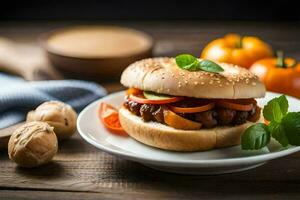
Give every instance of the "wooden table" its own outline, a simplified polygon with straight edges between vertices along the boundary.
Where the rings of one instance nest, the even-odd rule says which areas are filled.
[[[0,153],[0,199],[6,200],[11,199],[47,199],[52,200],[61,199],[184,199],[300,199],[300,152],[280,159],[275,160],[255,169],[239,173],[213,176],[189,176],[170,174],[156,171],[134,162],[123,160],[100,151],[83,141],[77,133],[72,139],[59,143],[59,152],[51,164],[35,169],[24,169],[16,167],[14,163],[9,161],[5,151]],[[189,52],[197,55],[208,41],[229,32],[236,32],[248,35],[259,35],[276,48],[283,49],[290,56],[300,59],[300,28],[299,23],[287,23],[221,22],[194,22],[175,21],[171,22],[110,22],[114,24],[129,26],[143,30],[153,35],[157,42],[154,55],[175,55],[181,52]],[[12,38],[24,45],[36,48],[35,38],[42,32],[61,26],[72,24],[79,22],[65,23],[18,23],[1,23],[0,30],[0,35]],[[117,83],[106,83],[105,86],[110,92],[120,90],[121,86]]]

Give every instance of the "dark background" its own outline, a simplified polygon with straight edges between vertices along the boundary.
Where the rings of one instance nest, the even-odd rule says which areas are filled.
[[[85,0],[80,1],[70,0],[41,0],[37,1],[29,0],[20,1],[12,0],[5,0],[1,2],[0,20],[124,20],[171,20],[175,19],[204,20],[253,20],[276,21],[284,21],[289,20],[298,21],[300,18],[297,0],[266,1],[248,0],[200,0],[196,1],[186,0],[181,1],[159,0],[107,0]]]

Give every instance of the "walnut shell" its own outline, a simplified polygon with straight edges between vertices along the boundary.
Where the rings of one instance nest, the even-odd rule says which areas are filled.
[[[27,114],[27,118],[26,120],[27,122],[34,121],[40,121],[47,122],[49,125],[54,127],[54,132],[55,132],[58,139],[63,139],[68,138],[73,135],[76,130],[76,126],[77,114],[71,106],[62,102],[56,101],[50,101],[42,104],[35,109],[36,110],[31,111]]]
[[[15,162],[20,166],[25,167],[33,167],[48,163],[54,156],[57,152],[58,146],[57,138],[53,130],[53,128],[46,123],[42,122],[30,122],[23,125],[16,130],[14,132],[11,136],[9,140],[8,146],[8,150],[9,158]]]

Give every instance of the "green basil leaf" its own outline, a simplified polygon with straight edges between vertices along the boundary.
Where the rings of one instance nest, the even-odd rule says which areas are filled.
[[[249,150],[260,149],[264,147],[269,143],[270,139],[270,133],[268,128],[265,124],[261,123],[257,123],[259,124],[255,124],[246,129],[241,138],[241,143],[242,149],[247,150]]]
[[[224,71],[224,69],[217,64],[212,61],[208,60],[203,60],[199,62],[199,68],[204,71],[216,73]]]
[[[288,101],[285,95],[280,95],[282,96],[278,97],[277,101],[278,101],[282,114],[284,115],[288,112],[288,108],[289,106]]]
[[[279,106],[278,98],[275,98],[268,102],[268,104],[264,107],[263,112],[264,118],[268,120],[269,121],[275,121],[279,123],[280,123],[281,120],[283,116],[280,105]]]
[[[224,71],[224,69],[217,64],[209,60],[202,60],[200,61],[195,57],[189,54],[182,54],[177,56],[176,56],[175,60],[177,65],[178,66],[183,69],[191,71],[198,71],[200,70],[209,72],[216,73]]]
[[[284,116],[281,123],[285,130],[285,133],[288,140],[291,145],[295,145],[299,146],[300,144],[300,113],[298,112],[291,112],[287,114]]]
[[[278,102],[275,102],[274,105],[273,109],[273,113],[274,121],[279,122],[277,123],[281,122],[281,120],[283,116],[283,114],[282,114],[280,106]]]
[[[171,98],[172,98],[174,97],[169,95],[163,94],[159,94],[154,92],[148,91],[144,91],[143,93],[146,98],[152,100],[165,100]]]
[[[197,70],[199,62],[198,59],[193,56],[189,54],[183,54],[176,56],[175,60],[177,65],[181,68],[187,70],[193,71]]]
[[[289,144],[288,138],[286,136],[285,130],[283,126],[281,124],[274,121],[271,121],[268,127],[272,137],[276,139],[283,147],[287,147]]]
[[[264,106],[263,111],[263,115],[266,120],[271,121],[273,120],[273,105],[275,101],[275,99],[273,99],[267,103],[268,104]]]

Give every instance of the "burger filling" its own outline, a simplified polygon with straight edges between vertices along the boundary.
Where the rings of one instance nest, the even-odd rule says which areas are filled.
[[[142,118],[145,122],[154,121],[161,123],[166,124],[175,128],[191,130],[189,129],[208,128],[212,128],[218,126],[232,126],[244,124],[248,121],[256,122],[259,119],[261,110],[254,99],[237,99],[233,100],[223,99],[201,99],[186,97],[176,97],[164,95],[153,93],[148,93],[135,89],[130,89],[125,99],[124,106],[126,108],[133,114]]]

